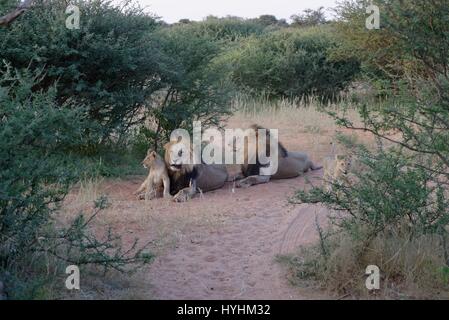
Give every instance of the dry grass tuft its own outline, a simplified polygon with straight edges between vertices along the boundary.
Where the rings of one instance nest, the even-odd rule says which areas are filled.
[[[277,259],[288,266],[290,280],[293,284],[301,286],[305,284],[325,290],[331,294],[342,297],[394,299],[449,299],[449,267],[441,267],[446,265],[441,244],[442,238],[432,235],[424,235],[413,238],[407,233],[390,232],[379,234],[368,246],[360,248],[361,241],[342,233],[336,234],[326,241],[327,254],[323,254],[321,245],[314,246],[300,249],[297,254],[282,256]],[[368,265],[377,265],[380,269],[380,290],[369,291],[365,284],[366,278],[365,271]]]
[[[100,177],[95,177],[82,180],[78,183],[76,195],[75,194],[76,203],[83,205],[87,203],[92,203],[96,200],[101,196],[101,186],[104,182],[104,178]]]
[[[335,123],[334,119],[323,111],[316,99],[311,99],[308,104],[303,100],[298,99],[296,100],[287,99],[271,100],[264,98],[255,99],[246,97],[242,95],[235,98],[233,105],[235,112],[234,116],[229,120],[226,126],[230,128],[246,128],[252,124],[256,123],[265,127],[279,130],[279,138],[289,150],[300,151],[304,151],[310,154],[315,160],[319,162],[325,157],[339,151],[336,145],[336,137],[338,133],[344,133],[350,135],[355,135],[355,134],[339,127]],[[357,111],[352,108],[344,108],[337,104],[328,106],[332,110],[337,111],[344,114],[356,124],[360,124],[360,119]],[[368,135],[358,134],[358,138],[370,139]]]

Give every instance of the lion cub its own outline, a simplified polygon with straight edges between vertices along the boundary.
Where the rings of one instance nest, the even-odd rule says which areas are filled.
[[[162,194],[164,198],[171,198],[170,191],[170,181],[165,163],[161,156],[154,151],[148,150],[146,158],[144,159],[142,163],[144,167],[150,170],[148,176],[137,191],[134,194],[138,196],[138,199],[150,200],[155,198],[160,197],[162,188],[163,190]]]
[[[343,155],[339,154],[334,157],[328,157],[324,159],[324,180],[327,184],[327,189],[330,190],[333,183],[341,183],[343,179],[347,179],[350,170],[352,166],[352,157],[349,155]]]

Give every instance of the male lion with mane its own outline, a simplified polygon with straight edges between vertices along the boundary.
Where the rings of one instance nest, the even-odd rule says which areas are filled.
[[[181,142],[171,141],[164,146],[165,152],[165,163],[167,167],[170,180],[170,193],[174,196],[173,200],[177,202],[184,202],[189,200],[199,192],[206,192],[218,189],[223,187],[228,178],[227,168],[223,165],[191,164],[194,161],[189,157],[185,157],[186,147]]]
[[[268,166],[269,164],[262,165],[258,158],[258,131],[262,129],[266,130],[266,151],[269,152],[270,148],[270,131],[254,123],[248,130],[254,130],[256,139],[256,148],[254,154],[249,154],[248,148],[244,148],[244,158],[245,162],[241,167],[242,174],[245,178],[236,183],[236,187],[249,187],[249,186],[268,182],[272,179],[287,179],[297,177],[310,170],[319,170],[323,168],[320,166],[316,166],[309,158],[307,154],[300,152],[289,152],[278,140],[278,168],[275,174],[269,175],[262,175],[260,169]]]

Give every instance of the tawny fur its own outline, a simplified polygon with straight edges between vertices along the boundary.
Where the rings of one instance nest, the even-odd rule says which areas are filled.
[[[344,179],[346,179],[349,173],[352,166],[352,157],[349,155],[344,155],[340,154],[333,157],[328,157],[324,159],[324,174],[323,178],[326,185],[327,190],[331,190],[333,184],[338,183],[342,183]]]
[[[163,198],[171,198],[170,193],[170,181],[167,169],[163,160],[155,151],[148,150],[146,158],[144,159],[142,163],[145,168],[149,169],[149,173],[146,179],[135,193],[139,199],[143,199],[150,200],[161,196],[161,190]]]

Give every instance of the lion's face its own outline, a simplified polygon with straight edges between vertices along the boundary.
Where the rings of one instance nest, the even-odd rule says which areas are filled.
[[[147,169],[151,168],[154,164],[156,160],[157,160],[159,156],[156,152],[152,150],[148,150],[147,155],[143,161],[142,162],[143,167]]]
[[[191,165],[190,157],[190,153],[188,149],[184,144],[177,142],[169,142],[164,146],[165,152],[165,162],[169,170],[176,172],[182,170],[186,166]]]
[[[336,158],[336,172],[338,172],[346,175],[349,171],[352,164],[352,160],[351,156],[345,155],[337,155]]]

